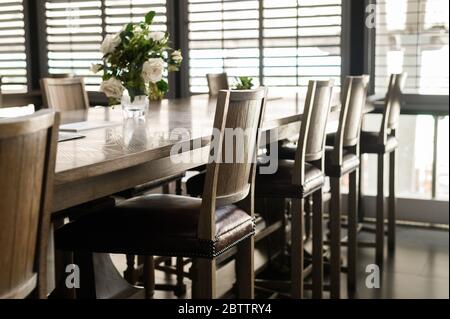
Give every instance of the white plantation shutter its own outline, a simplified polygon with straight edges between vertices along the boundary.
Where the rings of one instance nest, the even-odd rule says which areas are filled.
[[[106,33],[115,33],[121,30],[122,26],[130,22],[138,23],[144,19],[145,14],[151,11],[155,11],[157,15],[154,20],[153,26],[154,24],[153,30],[167,32],[166,5],[166,0],[105,0],[105,17]]]
[[[90,70],[91,63],[101,63],[102,55],[99,50],[105,34],[119,32],[124,24],[131,22],[141,22],[147,12],[153,10],[157,12],[154,31],[166,31],[166,0],[66,0],[47,0],[46,5],[48,61],[50,74],[72,73],[85,78],[87,90],[98,90],[101,80],[101,76],[92,74]]]
[[[27,91],[27,72],[24,23],[23,4],[23,0],[0,0],[0,76],[2,80],[1,92],[23,92]]]
[[[449,36],[448,32],[449,26],[449,0],[381,0],[377,2],[376,37],[375,83],[377,92],[385,92],[390,73],[408,72],[408,78],[404,92],[409,94],[448,95],[449,85],[449,66],[448,62],[449,50]]]
[[[313,78],[324,79],[332,78],[336,80],[336,85],[340,85],[341,67],[341,0],[263,0],[257,1],[213,0],[189,0],[188,18],[189,24],[190,88],[193,93],[208,92],[205,74],[227,72],[230,77],[239,76],[250,76],[256,79],[255,84],[263,83],[268,86],[276,86],[294,89],[299,86],[306,86],[308,80]]]
[[[99,51],[103,36],[102,23],[102,5],[101,1],[86,0],[82,1],[60,0],[51,0],[46,2],[47,40],[49,73],[53,74],[72,73],[78,76],[84,77],[87,88],[91,90],[96,89],[99,85],[101,81],[100,77],[92,74],[89,70],[92,63],[97,63],[101,62],[102,55]]]
[[[327,80],[331,78],[335,80],[335,85],[340,85],[341,69],[341,0],[263,0],[263,28],[264,84],[268,86],[279,86],[290,87],[307,86],[309,79]]]
[[[233,83],[233,77],[240,76],[250,76],[259,79],[259,1],[251,0],[242,1],[202,0],[189,0],[188,12],[189,30],[190,85],[191,92],[198,93],[208,92],[205,74],[227,72],[230,77],[230,82]]]

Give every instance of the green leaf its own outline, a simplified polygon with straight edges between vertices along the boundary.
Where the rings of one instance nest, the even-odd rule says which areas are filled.
[[[153,20],[156,15],[156,12],[155,11],[151,11],[147,13],[145,17],[145,23],[149,25],[152,24]]]
[[[160,81],[156,83],[156,84],[159,90],[166,93],[167,91],[168,93],[169,86],[168,88],[168,83],[163,80]]]
[[[128,23],[130,24],[127,24],[125,31],[128,33],[132,32],[133,30],[133,23]]]

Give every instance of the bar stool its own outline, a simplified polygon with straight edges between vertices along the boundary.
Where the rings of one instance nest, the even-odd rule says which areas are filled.
[[[19,118],[0,120],[0,174],[1,178],[0,195],[0,299],[19,299],[31,297],[43,299],[47,297],[47,248],[49,236],[52,195],[59,121],[59,115],[49,110],[42,110],[32,115]]]
[[[384,258],[384,239],[385,233],[384,229],[385,213],[385,198],[384,189],[385,159],[386,155],[389,154],[389,194],[388,217],[388,247],[390,254],[395,250],[396,232],[396,200],[395,189],[396,151],[398,147],[398,141],[396,137],[396,132],[398,128],[402,99],[402,93],[407,77],[407,73],[391,74],[387,94],[385,100],[385,105],[381,127],[379,132],[375,132],[361,131],[361,154],[376,154],[378,159],[377,195],[376,212],[376,233],[375,237],[376,261],[377,265],[382,269]],[[359,186],[361,189],[361,182]]]
[[[342,107],[340,113],[339,126],[336,134],[327,136],[327,144],[335,147],[327,147],[325,153],[325,175],[330,177],[331,191],[330,218],[330,263],[331,267],[330,282],[330,290],[331,298],[340,298],[341,250],[341,178],[349,174],[350,184],[348,218],[348,249],[347,253],[348,267],[348,288],[354,291],[356,283],[357,224],[358,189],[359,159],[359,142],[362,117],[366,99],[369,80],[369,75],[362,76],[351,76],[347,77],[343,92]],[[296,148],[289,145],[281,145],[279,153],[282,159],[295,159]]]
[[[304,209],[305,199],[312,195],[313,199],[313,263],[312,268],[313,276],[313,298],[322,298],[323,292],[323,240],[322,227],[323,215],[322,188],[324,184],[324,178],[325,132],[329,113],[332,94],[333,80],[328,81],[310,81],[302,119],[299,137],[295,154],[294,160],[288,160],[278,159],[278,169],[276,173],[271,175],[264,175],[260,169],[257,175],[255,196],[262,198],[283,198],[292,200],[291,241],[291,294],[293,298],[303,298],[303,282],[304,252],[303,241]]]
[[[212,97],[217,97],[220,91],[223,90],[228,90],[229,88],[228,77],[227,73],[220,73],[218,74],[208,74],[206,75],[209,91],[209,95]]]
[[[333,81],[310,81],[307,94],[298,143],[295,160],[279,160],[278,169],[274,175],[262,175],[259,169],[256,179],[255,197],[264,198],[273,198],[294,199],[293,211],[298,213],[292,215],[292,250],[291,255],[292,271],[291,278],[292,282],[291,295],[295,298],[303,298],[303,212],[305,199],[313,195],[314,199],[314,232],[315,238],[313,252],[314,289],[313,294],[315,298],[321,298],[323,289],[322,234],[322,188],[324,184],[324,169],[323,165],[324,159],[325,130],[329,112]],[[205,174],[197,174],[186,181],[186,191],[190,196],[197,197],[201,196],[205,179]]]
[[[85,216],[62,227],[55,232],[56,248],[68,251],[75,251],[75,259],[79,262],[82,281],[77,296],[86,298],[95,298],[95,274],[92,263],[93,252],[145,255],[149,258],[150,275],[146,284],[146,294],[148,298],[153,294],[154,279],[151,275],[152,269],[152,256],[173,256],[194,258],[193,296],[197,298],[215,298],[215,282],[216,258],[236,245],[238,250],[236,257],[237,269],[238,298],[252,298],[254,281],[253,258],[253,237],[254,233],[253,202],[256,151],[259,140],[259,130],[265,103],[266,89],[249,91],[221,91],[218,100],[214,125],[216,135],[211,146],[211,160],[207,167],[203,199],[171,195],[145,195],[125,201],[112,210]],[[229,143],[225,143],[225,129],[241,129],[246,132],[244,139],[244,153],[247,157],[242,162],[224,163],[220,160]],[[231,151],[235,152],[240,145],[234,145]],[[90,282],[83,282],[83,278],[91,278]]]

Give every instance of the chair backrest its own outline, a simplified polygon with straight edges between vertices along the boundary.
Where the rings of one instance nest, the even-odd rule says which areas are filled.
[[[59,115],[50,110],[42,110],[32,115],[20,118],[0,120],[0,174],[1,178],[0,193],[0,299],[9,298],[24,298],[35,292],[36,297],[45,298],[47,294],[46,280],[47,245],[50,223],[51,198],[53,191],[53,180],[59,119]]]
[[[385,107],[382,124],[380,136],[384,138],[388,136],[387,135],[389,130],[396,130],[398,127],[401,108],[403,91],[406,81],[407,77],[407,73],[403,73],[399,74],[392,74],[390,78],[388,90],[385,100]]]
[[[343,134],[343,147],[349,147],[357,145],[359,140],[361,129],[362,119],[367,97],[368,86],[370,79],[370,75],[364,75],[360,76],[347,76],[344,88],[344,93],[342,102],[341,119],[339,124]]]
[[[70,73],[59,73],[55,74],[50,74],[47,76],[48,78],[59,79],[74,78],[74,74]]]
[[[83,78],[45,78],[41,80],[41,88],[43,95],[44,106],[57,111],[61,112],[62,119],[64,120],[65,116],[65,112],[83,110],[87,110],[89,107],[89,102],[87,93],[85,89]]]
[[[325,146],[326,127],[330,110],[333,86],[334,80],[327,81],[309,81],[308,89],[302,118],[295,163],[296,169],[293,178],[293,183],[302,185],[304,180],[304,167],[305,162],[323,162]],[[321,163],[321,168],[323,168],[323,163]]]
[[[369,75],[364,75],[360,76],[347,76],[344,84],[338,130],[336,136],[334,148],[334,160],[338,165],[342,164],[343,149],[357,146],[359,142],[361,128],[364,108],[366,103],[367,94],[370,77]]]
[[[209,95],[212,96],[218,96],[220,91],[223,90],[228,90],[229,88],[228,78],[227,73],[222,73],[218,74],[208,74],[206,75],[208,84],[209,91]]]
[[[207,166],[202,203],[202,211],[201,222],[199,226],[199,236],[205,239],[213,239],[215,235],[215,208],[235,204],[246,199],[252,201],[256,164],[256,158],[259,144],[260,134],[259,134],[265,107],[266,89],[262,88],[255,90],[233,91],[220,91],[218,98],[214,126],[213,140],[211,144],[210,162]],[[253,208],[251,204],[246,210],[249,215],[253,214]]]

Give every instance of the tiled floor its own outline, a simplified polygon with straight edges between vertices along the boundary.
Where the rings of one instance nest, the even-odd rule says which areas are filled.
[[[359,249],[358,278],[358,286],[355,298],[368,299],[372,298],[381,299],[449,299],[449,232],[444,230],[431,230],[407,227],[398,227],[397,250],[395,256],[386,258],[384,270],[381,276],[379,289],[370,289],[366,287],[366,279],[368,275],[365,271],[367,265],[374,264],[374,250],[369,248]],[[233,265],[228,265],[226,270],[222,270],[218,280],[219,293],[230,288],[233,281]],[[123,256],[113,256],[118,269],[123,270],[125,262]],[[157,273],[157,282],[173,281],[173,278],[168,277],[161,273]],[[155,298],[175,298],[172,293],[158,292]],[[348,297],[345,285],[346,279],[343,273],[342,278],[343,287],[342,292],[342,297]],[[361,239],[369,239],[373,235],[361,234]]]

